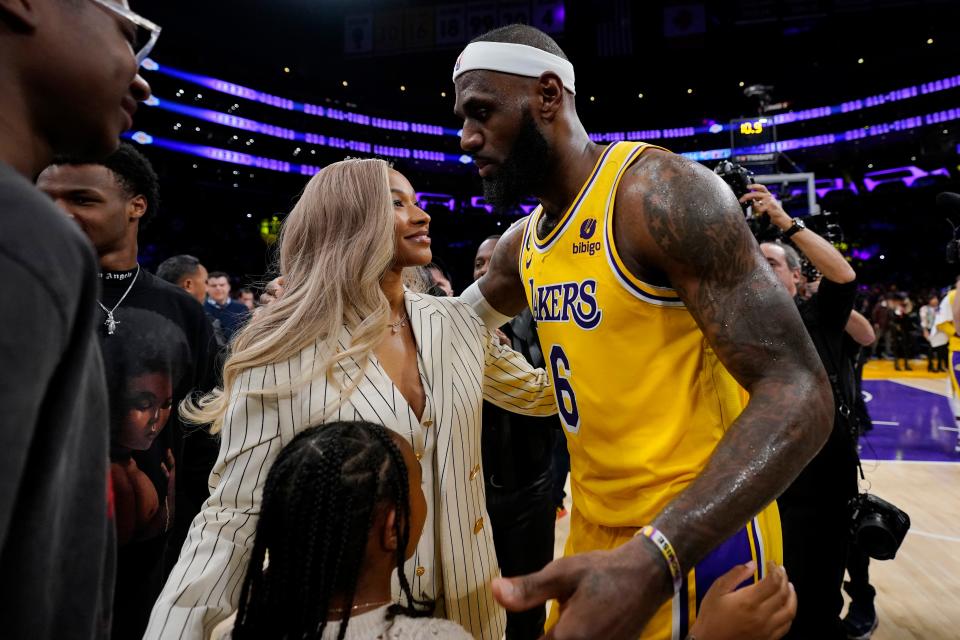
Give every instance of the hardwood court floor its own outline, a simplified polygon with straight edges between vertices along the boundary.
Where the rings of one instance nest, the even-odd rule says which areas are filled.
[[[911,516],[912,526],[895,560],[871,562],[871,581],[878,593],[876,602],[880,623],[873,640],[951,640],[960,638],[960,456],[957,431],[946,398],[946,376],[925,374],[925,362],[914,361],[914,373],[906,375],[894,371],[891,362],[870,362],[865,373],[871,413],[876,426],[864,445],[863,457],[868,458],[863,464],[867,480],[865,488],[904,509]],[[560,557],[569,532],[569,516],[557,522],[555,556]],[[570,510],[568,481],[566,505]]]
[[[864,389],[874,395],[868,403],[875,429],[863,440],[862,456],[867,459],[873,451],[880,460],[863,460],[869,490],[908,511],[913,524],[897,557],[891,561],[871,562],[871,580],[878,592],[877,605],[880,624],[873,638],[877,640],[943,640],[960,638],[960,445],[957,428],[947,396],[949,387],[945,374],[929,374],[923,361],[912,361],[914,372],[896,372],[889,361],[871,361],[864,372]]]
[[[890,561],[871,561],[871,581],[877,590],[876,604],[880,621],[873,640],[943,640],[960,638],[960,513],[960,464],[892,461],[864,461],[864,470],[873,492],[907,511],[911,518],[912,526],[896,558]]]

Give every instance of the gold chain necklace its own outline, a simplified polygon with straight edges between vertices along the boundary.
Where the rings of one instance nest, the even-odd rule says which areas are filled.
[[[362,608],[368,607],[377,606],[377,607],[389,604],[393,601],[390,600],[383,601],[371,602],[354,605],[350,607],[350,611],[352,612]],[[345,609],[343,608],[333,607],[328,610],[331,612],[338,613],[342,613]]]
[[[408,317],[405,311],[401,318],[396,322],[392,323],[388,323],[388,325],[391,329],[392,334],[397,334],[401,328],[407,326]]]

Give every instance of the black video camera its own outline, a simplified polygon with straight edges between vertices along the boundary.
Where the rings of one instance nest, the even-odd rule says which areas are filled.
[[[734,194],[738,199],[750,192],[748,185],[753,183],[754,174],[744,167],[728,160],[723,160],[714,167],[714,173],[730,186]],[[741,204],[745,212],[749,205]]]
[[[714,171],[731,189],[738,200],[744,195],[750,192],[749,185],[754,183],[754,174],[743,166],[727,160],[723,160],[715,166]],[[759,242],[775,239],[779,234],[778,230],[772,227],[769,216],[765,214],[759,217],[753,216],[747,217],[747,210],[750,205],[741,203],[746,222],[752,233]]]
[[[851,531],[852,541],[870,557],[880,560],[894,559],[911,524],[909,515],[894,505],[872,494],[862,493],[850,501],[851,513]]]

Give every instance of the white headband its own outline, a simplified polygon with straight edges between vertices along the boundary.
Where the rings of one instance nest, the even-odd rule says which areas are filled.
[[[475,70],[486,70],[534,78],[538,78],[547,71],[557,74],[562,81],[565,89],[575,96],[575,76],[573,64],[560,57],[537,48],[521,44],[493,42],[475,42],[470,44],[463,50],[456,63],[453,74],[453,80],[467,72]]]

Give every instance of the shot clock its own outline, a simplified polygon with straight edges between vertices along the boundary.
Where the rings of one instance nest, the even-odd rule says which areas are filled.
[[[732,157],[733,161],[740,164],[773,164],[776,160],[777,154],[774,144],[777,140],[776,135],[776,127],[773,118],[760,116],[752,118],[732,120],[730,124]]]

